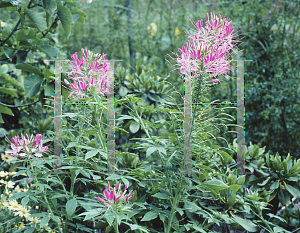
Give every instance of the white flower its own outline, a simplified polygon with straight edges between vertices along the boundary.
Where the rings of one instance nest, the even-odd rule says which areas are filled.
[[[15,212],[15,215],[18,216],[28,218],[30,217],[30,214],[28,210],[26,210],[28,209],[22,206],[19,207],[17,212]]]
[[[5,177],[9,174],[8,173],[4,171],[0,171],[0,177]]]
[[[9,200],[9,204],[8,209],[13,210],[19,210],[22,206],[18,204],[19,203],[15,200],[11,200],[10,202]]]
[[[15,183],[11,181],[8,181],[0,180],[0,184],[1,183],[5,184],[8,188],[14,188],[14,185]]]
[[[15,190],[17,193],[21,192],[21,190],[18,184],[15,189]]]

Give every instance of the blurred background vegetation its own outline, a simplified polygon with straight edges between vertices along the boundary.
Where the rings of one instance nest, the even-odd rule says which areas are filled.
[[[166,59],[173,52],[178,53],[178,49],[187,42],[186,32],[193,28],[192,22],[202,19],[206,22],[206,12],[213,12],[231,19],[232,25],[242,42],[232,59],[254,60],[251,62],[245,61],[245,134],[246,146],[251,142],[261,147],[266,146],[266,151],[270,150],[272,154],[278,153],[285,157],[289,152],[293,158],[300,158],[300,113],[299,97],[300,91],[300,68],[299,60],[300,48],[299,27],[300,3],[296,1],[262,0],[237,1],[171,0],[70,0],[57,2],[71,9],[72,17],[70,33],[66,33],[66,27],[60,21],[55,21],[55,11],[52,15],[53,26],[46,37],[35,29],[35,37],[41,41],[41,37],[49,38],[48,45],[53,46],[49,51],[51,57],[40,50],[33,43],[21,51],[16,46],[20,37],[17,30],[6,44],[1,44],[16,25],[20,17],[16,7],[5,7],[2,3],[11,1],[1,1],[0,16],[1,23],[0,80],[1,85],[0,94],[2,121],[0,125],[0,135],[3,139],[5,134],[10,137],[18,132],[43,133],[54,126],[49,119],[53,114],[53,110],[46,106],[52,103],[42,98],[48,96],[54,81],[49,78],[54,71],[54,62],[45,61],[45,59],[69,59],[76,51],[81,58],[80,48],[107,54],[107,59],[124,60],[115,62],[115,94],[116,98],[131,93],[145,99],[148,105],[159,106],[165,93],[156,90],[151,93],[153,86],[140,89],[130,81],[130,77],[146,76],[148,80],[154,80],[154,75],[171,83],[184,95],[184,83],[178,72],[172,70]],[[211,88],[206,96],[210,102],[217,99],[221,102],[236,103],[236,62],[233,62],[232,70],[227,74],[232,78],[221,77],[222,86],[218,84]],[[26,92],[27,72],[17,67],[19,63],[31,64],[43,72],[47,70],[38,90],[31,95]],[[141,129],[135,130],[133,126],[129,136],[115,139],[117,147],[133,137],[141,137],[145,135]],[[224,134],[227,131],[236,131],[236,127],[228,127],[228,130],[223,129],[214,136],[223,136],[230,145],[237,134],[231,133]],[[33,0],[34,10],[43,14],[43,0]],[[17,105],[30,103],[39,101],[29,106],[15,108],[13,107],[3,108],[4,105]],[[116,106],[116,115],[126,114],[128,110]],[[236,110],[227,108],[225,112],[236,118]],[[216,140],[215,144],[226,146],[222,140]],[[123,126],[129,128],[128,122],[124,122]],[[86,19],[80,12],[86,13]],[[178,96],[177,101],[183,101]],[[211,112],[216,107],[210,107]],[[237,124],[233,121],[228,123]]]

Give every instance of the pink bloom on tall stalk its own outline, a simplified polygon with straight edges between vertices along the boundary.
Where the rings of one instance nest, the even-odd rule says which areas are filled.
[[[203,21],[202,19],[196,23],[196,29],[192,35],[188,35],[189,40],[184,47],[177,49],[182,54],[176,60],[178,65],[180,66],[180,72],[185,75],[191,73],[196,77],[208,75],[212,82],[221,81],[218,79],[211,79],[213,77],[227,73],[230,67],[230,61],[228,61],[229,53],[235,46],[235,42],[240,42],[237,40],[233,40],[234,36],[232,33],[234,28],[231,27],[231,20],[225,17],[222,19],[220,14],[218,18],[214,13],[210,13],[211,18],[207,12],[205,27],[203,27]]]
[[[70,63],[73,65],[71,72],[65,72],[68,74],[68,78],[75,80],[73,84],[69,83],[69,81],[65,79],[65,82],[73,89],[70,94],[69,99],[74,93],[78,96],[82,96],[80,97],[83,98],[88,95],[89,91],[92,94],[100,94],[104,96],[104,93],[109,93],[108,88],[110,84],[107,76],[109,68],[109,63],[105,59],[106,54],[100,55],[90,51],[86,51],[82,48],[81,50],[82,58],[79,60],[77,56],[77,52],[74,53],[71,58],[75,61]],[[73,75],[73,77],[70,76]]]
[[[26,139],[21,133],[21,138],[20,140],[19,136],[15,136],[12,140],[11,146],[12,150],[9,150],[5,151],[7,157],[8,156],[19,157],[17,156],[23,157],[27,156],[29,157],[33,155],[37,157],[43,157],[42,153],[46,152],[48,149],[49,145],[44,147],[42,147],[43,144],[42,139],[42,135],[40,134],[36,135],[35,139],[33,139],[33,135],[29,138],[28,134],[26,134]],[[20,152],[23,150],[21,154]]]
[[[132,199],[134,195],[133,191],[131,190],[126,196],[127,189],[127,185],[125,185],[125,188],[123,194],[121,190],[121,183],[117,182],[115,188],[112,190],[110,190],[110,185],[108,181],[108,186],[107,190],[104,190],[104,196],[106,200],[106,201],[103,199],[99,197],[96,197],[96,199],[104,203],[108,202],[108,204],[112,205],[116,203],[117,201],[121,199],[121,202],[122,200],[123,204],[127,204],[129,198],[129,204]]]

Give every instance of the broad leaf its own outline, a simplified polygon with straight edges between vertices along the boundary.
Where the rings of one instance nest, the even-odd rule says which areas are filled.
[[[225,189],[230,187],[223,182],[219,180],[208,180],[210,181],[206,181],[201,184],[208,187],[209,187],[217,191],[218,191]]]
[[[236,221],[239,224],[246,230],[250,232],[256,232],[258,231],[257,226],[258,225],[256,225],[249,220],[243,219],[237,216],[233,215],[233,217]]]
[[[11,110],[10,108],[0,105],[0,113],[3,113],[9,115],[14,116],[14,115]]]
[[[68,38],[70,34],[72,19],[72,15],[69,9],[69,8],[66,7],[61,5],[57,5],[57,9],[58,9],[57,13],[58,17],[61,22],[64,29],[65,33],[67,37]]]
[[[288,184],[285,184],[285,187],[287,191],[291,194],[292,194],[293,198],[294,197],[300,198],[300,191],[292,186]]]
[[[40,90],[40,89],[43,79],[38,76],[34,75],[29,75],[31,76],[27,76],[24,80],[25,97],[31,97],[37,95]]]
[[[33,10],[27,9],[26,7],[25,12],[33,25],[41,32],[45,31],[47,28],[46,21],[41,14]]]
[[[150,156],[151,154],[157,150],[157,148],[155,147],[151,147],[147,149],[146,153],[146,157]]]
[[[157,193],[151,196],[161,199],[169,199],[170,197],[170,195],[166,193],[159,193],[161,192]]]
[[[47,55],[49,56],[50,54],[50,58],[56,58],[58,53],[58,51],[54,46],[48,45],[42,45],[39,47],[43,50],[41,51],[44,52],[48,53]]]
[[[135,122],[131,123],[131,124],[129,128],[132,134],[133,132],[133,134],[137,132],[138,132],[138,131],[140,127],[140,125],[138,123]]]
[[[16,89],[8,88],[4,87],[0,87],[0,93],[2,93],[9,94],[10,96],[18,98],[17,91]]]
[[[43,78],[44,78],[44,74],[38,69],[32,66],[32,65],[21,63],[23,64],[18,64],[15,66],[17,69],[21,69],[21,70],[36,74],[37,75]]]
[[[94,150],[87,152],[85,158],[86,159],[88,159],[93,157],[99,152],[97,150]]]
[[[70,199],[66,204],[66,211],[69,219],[70,217],[71,219],[71,217],[75,211],[77,206],[77,201],[74,199]]]
[[[54,96],[54,83],[47,83],[44,90],[45,90],[45,96]]]
[[[50,218],[51,217],[46,216],[48,217],[43,218],[40,222],[40,228],[42,228],[44,226],[49,222]]]
[[[150,211],[148,212],[147,212],[141,220],[142,221],[149,221],[155,219],[158,215],[158,213],[154,211]]]

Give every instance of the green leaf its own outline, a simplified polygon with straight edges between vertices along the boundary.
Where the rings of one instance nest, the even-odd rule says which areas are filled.
[[[25,38],[24,30],[22,29],[16,32],[16,37],[17,41],[21,41],[24,37]]]
[[[57,5],[55,0],[43,0],[43,6],[47,13],[49,13],[51,16],[56,9],[57,9]]]
[[[219,153],[223,156],[233,161],[234,162],[236,162],[229,154],[221,150],[216,152]]]
[[[192,213],[197,211],[202,209],[194,203],[193,202],[185,201],[184,205],[184,209],[185,209]]]
[[[237,216],[233,215],[233,217],[236,221],[239,224],[246,230],[250,232],[256,232],[258,231],[257,226],[257,225],[253,223],[249,220],[243,219]]]
[[[16,53],[17,59],[17,64],[24,63],[26,61],[27,55],[28,53],[25,51],[18,50],[17,55]]]
[[[42,52],[46,52],[47,53],[52,57],[49,58],[56,58],[58,53],[58,51],[54,46],[48,45],[40,45],[42,46],[38,46],[41,48]]]
[[[33,10],[31,10],[27,8],[26,7],[25,12],[33,25],[41,32],[45,31],[47,28],[46,21],[41,14]]]
[[[4,87],[0,87],[0,93],[3,93],[11,95],[13,97],[14,97],[18,98],[17,91],[16,89],[8,88]]]
[[[88,159],[93,157],[99,152],[97,150],[94,150],[87,152],[85,158],[86,159]]]
[[[135,122],[131,123],[131,124],[129,128],[132,134],[133,132],[133,134],[137,132],[138,132],[138,131],[140,127],[140,125],[138,123]]]
[[[157,193],[151,196],[161,199],[169,199],[170,197],[170,195],[166,193],[159,193],[161,192]]]
[[[235,204],[236,192],[234,192],[234,194],[233,192],[229,198],[228,197],[227,205],[229,206],[233,206]]]
[[[119,92],[118,92],[121,97],[122,97],[126,96],[128,92],[127,93],[127,88],[122,85],[119,90]]]
[[[2,64],[0,67],[0,73],[5,74],[7,73],[8,69],[8,68],[7,64]]]
[[[51,216],[51,217],[55,222],[60,223],[60,220],[58,216]]]
[[[219,180],[208,180],[210,181],[206,181],[201,184],[205,186],[206,186],[217,191],[218,191],[229,188],[230,187],[223,182]]]
[[[14,50],[11,48],[3,48],[4,53],[7,58],[11,58],[12,55]]]
[[[43,218],[40,223],[40,228],[41,228],[47,224],[49,222],[50,218],[51,217],[46,216],[48,217]]]
[[[32,66],[32,65],[21,63],[23,64],[17,64],[15,67],[18,69],[20,69],[24,71],[28,71],[27,72],[35,74],[43,78],[44,78],[44,74],[38,69]]]
[[[24,207],[28,204],[29,200],[29,198],[27,196],[23,198],[21,202],[22,206]]]
[[[132,116],[122,115],[121,116],[121,117],[115,120],[121,121],[125,119],[133,119],[133,117]]]
[[[3,113],[9,115],[14,116],[14,115],[11,110],[10,108],[0,105],[0,113]]]
[[[65,33],[67,37],[68,38],[70,34],[72,19],[72,15],[69,9],[69,8],[66,7],[61,5],[57,5],[57,9],[58,9],[57,13],[58,17],[61,22],[64,29]]]
[[[25,97],[31,97],[36,95],[40,90],[41,85],[43,81],[43,79],[38,76],[34,75],[28,75],[24,80]]]
[[[153,101],[159,102],[160,101],[160,97],[158,95],[151,93],[149,93],[148,96],[149,99]]]
[[[116,174],[112,174],[110,175],[105,179],[108,180],[116,180],[120,179],[121,176]]]
[[[142,221],[149,221],[155,219],[158,215],[158,213],[154,211],[150,211],[148,212],[147,212],[141,220]]]
[[[165,148],[161,147],[156,148],[162,153],[165,155],[166,155],[166,151]]]
[[[73,9],[75,8],[71,9],[70,8],[71,13],[79,15],[79,19],[78,17],[77,22],[82,23],[80,24],[84,24],[84,22],[87,17],[86,13],[81,11],[77,9]]]
[[[54,83],[47,83],[45,87],[45,96],[54,96]]]
[[[79,15],[75,14],[72,13],[72,22],[75,23],[79,17]]]
[[[285,184],[285,187],[287,191],[291,194],[292,194],[293,198],[294,197],[300,198],[300,191],[292,186],[288,184]]]
[[[70,199],[66,204],[66,208],[67,214],[69,219],[71,219],[71,217],[75,211],[77,206],[77,201],[74,199]]]
[[[157,148],[155,147],[151,147],[147,149],[146,153],[146,157],[150,156],[151,154],[157,150]]]

